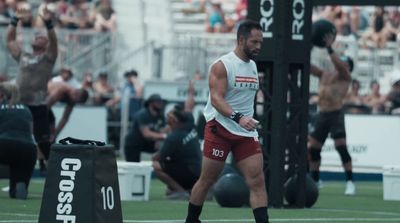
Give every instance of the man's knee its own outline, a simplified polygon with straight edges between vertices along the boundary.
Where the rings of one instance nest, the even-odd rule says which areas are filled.
[[[250,189],[255,188],[260,188],[264,186],[265,182],[264,177],[264,172],[262,171],[260,171],[253,174],[248,175],[250,176],[244,176],[246,181],[246,183],[249,187]]]
[[[310,159],[310,161],[314,162],[318,162],[321,161],[321,148],[310,147],[308,150]]]
[[[342,163],[345,164],[351,161],[351,157],[349,153],[346,145],[338,145],[337,147],[336,145],[336,150],[337,150],[340,156]]]

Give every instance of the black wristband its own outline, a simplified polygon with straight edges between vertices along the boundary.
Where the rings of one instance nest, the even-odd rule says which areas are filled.
[[[15,16],[11,16],[10,20],[10,24],[15,27],[18,25],[19,18]]]
[[[240,119],[244,116],[242,113],[233,111],[230,117],[230,118],[237,123],[239,123]]]
[[[329,55],[333,53],[334,53],[334,51],[330,45],[328,48],[327,46],[327,51]]]
[[[54,26],[52,20],[46,20],[48,21],[44,20],[45,25],[48,30],[50,30],[54,28]]]

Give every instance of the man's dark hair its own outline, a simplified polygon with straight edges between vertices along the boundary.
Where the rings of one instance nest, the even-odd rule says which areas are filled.
[[[125,71],[124,77],[127,78],[131,76],[137,77],[138,75],[137,71],[135,70],[130,70],[126,72]]]
[[[250,34],[253,29],[262,30],[262,28],[260,24],[252,20],[244,20],[239,26],[237,33],[237,42],[239,42],[240,37],[244,37],[246,39],[248,38]]]
[[[177,119],[180,123],[186,123],[184,122],[188,121],[188,115],[184,110],[184,105],[180,104],[176,104],[172,110],[172,113]]]

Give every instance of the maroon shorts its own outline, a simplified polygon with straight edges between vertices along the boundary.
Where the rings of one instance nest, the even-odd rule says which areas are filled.
[[[235,161],[238,162],[248,157],[262,152],[261,147],[259,141],[257,137],[247,137],[235,135],[231,133],[215,120],[211,120],[206,124],[204,132],[204,147],[203,152],[204,156],[213,160],[221,161],[225,161],[230,151],[232,151]]]

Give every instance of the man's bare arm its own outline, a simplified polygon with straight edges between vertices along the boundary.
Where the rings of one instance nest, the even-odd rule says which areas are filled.
[[[56,34],[54,30],[55,29],[51,29],[47,31],[47,33],[49,41],[49,45],[48,45],[46,54],[51,60],[56,61],[58,53],[58,44]]]
[[[319,77],[317,78],[321,78],[323,74],[323,71],[318,67],[312,64],[310,66],[310,73],[314,76]]]
[[[43,12],[39,15],[43,21],[46,26],[47,30],[47,34],[49,42],[49,44],[46,51],[46,55],[47,55],[49,59],[55,62],[58,54],[58,48],[57,37],[53,27],[55,25],[52,23],[53,19],[53,14],[48,10],[47,5],[47,3],[44,7]]]
[[[351,76],[347,63],[341,60],[338,55],[334,52],[330,54],[331,61],[332,61],[335,67],[335,68],[339,74],[339,76],[346,80],[351,80]]]
[[[64,110],[63,115],[56,127],[55,131],[56,135],[57,136],[62,130],[65,126],[68,121],[73,109],[74,105],[68,104],[67,104]]]
[[[232,114],[233,110],[230,105],[226,102],[224,98],[228,83],[227,76],[227,72],[225,68],[225,67],[221,61],[220,61],[215,64],[212,67],[210,71],[209,79],[209,83],[211,102],[213,106],[218,112],[227,117],[228,117]]]
[[[16,40],[16,26],[12,25],[10,25],[7,32],[7,46],[10,53],[13,58],[18,61],[21,53],[21,50]]]
[[[329,34],[323,37],[326,44],[330,58],[335,67],[335,68],[338,73],[340,77],[346,80],[351,80],[351,76],[347,63],[341,60],[337,54],[336,54],[332,48],[332,45],[335,39],[335,35],[333,34]]]

